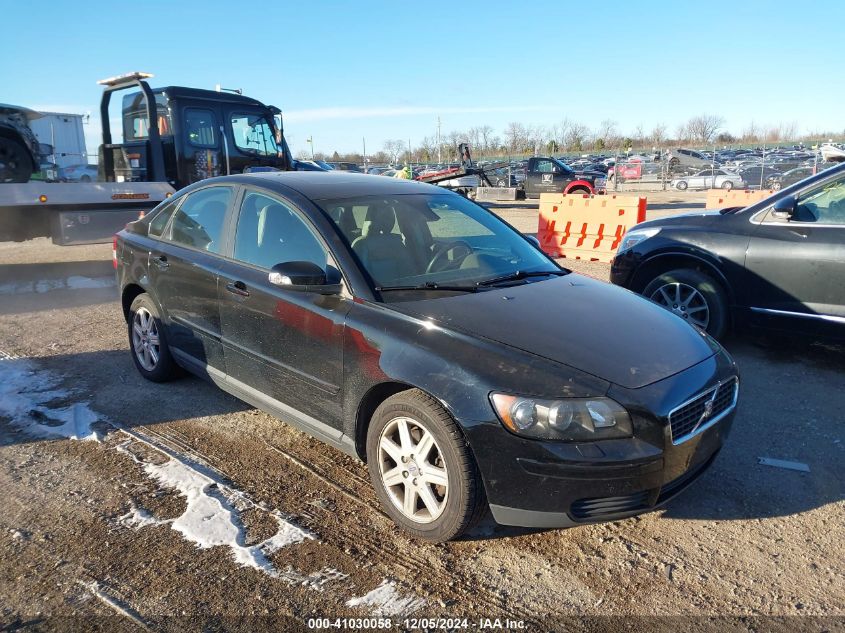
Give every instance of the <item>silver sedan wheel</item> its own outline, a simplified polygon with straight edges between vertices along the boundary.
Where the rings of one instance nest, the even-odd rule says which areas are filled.
[[[134,316],[132,331],[133,350],[141,366],[148,371],[153,371],[158,363],[160,356],[160,339],[155,319],[151,313],[144,307],[139,307]]]
[[[379,439],[379,468],[383,484],[394,506],[409,519],[418,523],[430,523],[436,520],[444,511],[448,497],[448,477],[441,451],[432,434],[418,421],[407,417],[398,417],[391,420],[384,428]]]
[[[689,285],[675,282],[667,284],[660,287],[651,295],[650,299],[702,329],[706,329],[709,323],[709,307],[703,295],[695,288]]]

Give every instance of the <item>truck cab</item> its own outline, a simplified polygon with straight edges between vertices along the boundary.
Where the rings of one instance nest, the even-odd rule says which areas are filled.
[[[205,178],[245,172],[253,168],[291,170],[293,162],[282,132],[280,110],[240,94],[176,86],[152,89],[136,74],[108,81],[101,106],[103,117],[103,144],[100,149],[100,180],[108,182],[166,182],[178,189]],[[141,88],[123,96],[121,114],[123,143],[112,144],[107,112],[110,93],[134,86]]]
[[[541,193],[578,193],[587,194],[604,193],[606,186],[606,175],[596,171],[580,171],[574,170],[556,158],[548,157],[533,157],[528,160],[524,187],[526,198],[538,198]]]

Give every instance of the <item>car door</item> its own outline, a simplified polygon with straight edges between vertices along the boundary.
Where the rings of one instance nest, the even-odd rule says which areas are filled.
[[[229,173],[235,174],[242,173],[250,167],[259,166],[275,166],[282,167],[283,161],[279,155],[281,150],[276,143],[274,130],[268,117],[262,113],[247,109],[240,109],[229,112],[226,123],[228,136],[230,134],[229,157]]]
[[[201,368],[207,365],[222,371],[224,367],[218,299],[218,277],[222,262],[221,254],[226,246],[226,222],[234,197],[234,188],[229,186],[208,186],[184,195],[154,249],[150,249],[148,266],[150,285],[164,310],[170,347],[176,356]]]
[[[556,175],[554,172],[555,167],[554,162],[549,159],[544,159],[538,158],[533,161],[533,166],[532,170],[529,174],[529,179],[531,186],[530,191],[531,195],[538,195],[542,193],[552,193],[558,190],[555,185]]]
[[[284,197],[245,187],[239,210],[230,257],[221,276],[221,316],[226,367],[231,383],[252,398],[276,409],[287,407],[304,416],[305,423],[316,433],[330,434],[342,428],[341,388],[342,384],[342,347],[345,317],[349,307],[346,297],[293,290],[271,284],[268,278],[270,270],[276,264],[292,261],[306,261],[315,263],[328,272],[328,277],[340,282],[340,275],[324,241],[302,211]]]
[[[845,200],[845,176],[840,175],[835,178],[812,185],[797,195],[796,211],[791,220],[775,218],[771,209],[764,210],[759,216],[759,224],[750,241],[746,259],[746,270],[750,277],[748,281],[749,306],[759,312],[774,314],[785,312],[809,318],[831,317],[845,321]]]

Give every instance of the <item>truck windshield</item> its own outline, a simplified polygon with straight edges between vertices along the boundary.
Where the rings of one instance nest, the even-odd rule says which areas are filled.
[[[518,275],[515,279],[540,281],[545,277],[562,274],[562,270],[546,257],[526,239],[491,213],[462,197],[451,194],[412,194],[383,197],[376,196],[318,201],[347,242],[376,287],[383,289],[411,288],[421,290],[447,286],[474,289],[492,280]]]
[[[275,141],[273,127],[267,118],[263,115],[243,113],[233,113],[231,117],[231,125],[235,143],[238,148],[246,153],[267,156],[276,156],[279,150]]]

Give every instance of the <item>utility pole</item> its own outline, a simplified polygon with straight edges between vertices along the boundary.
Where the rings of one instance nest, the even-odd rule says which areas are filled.
[[[313,134],[311,137],[310,135],[306,141],[310,146],[311,150],[311,156],[313,161],[314,159],[314,151],[313,138]]]
[[[366,141],[365,137],[362,137],[363,147],[363,158],[365,173],[367,172],[367,166],[368,160],[367,162],[366,145]]]
[[[437,148],[438,164],[442,164],[441,147],[441,121],[439,115],[437,118]]]

